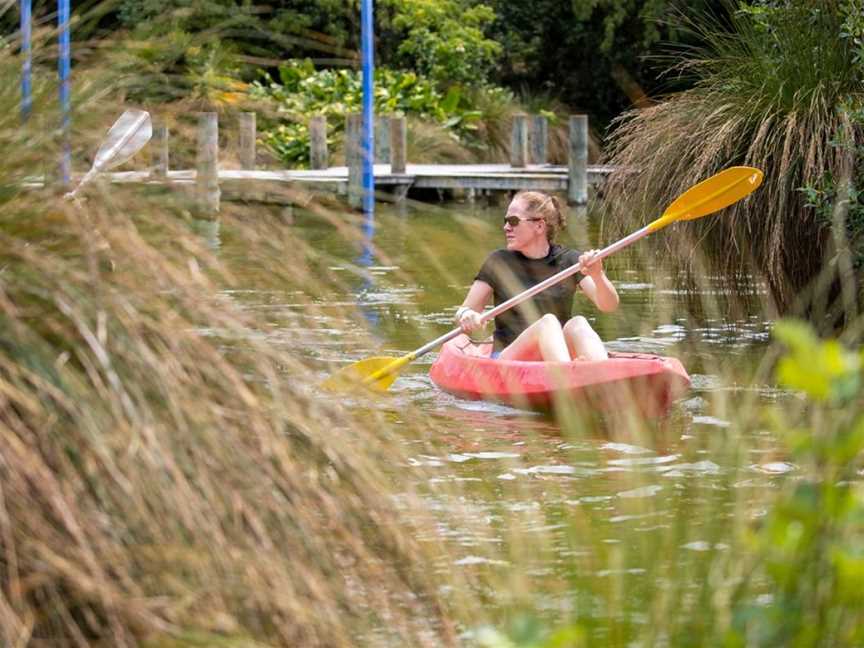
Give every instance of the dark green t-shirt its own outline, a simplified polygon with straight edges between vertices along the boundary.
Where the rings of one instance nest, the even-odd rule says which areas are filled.
[[[580,253],[558,245],[552,245],[546,258],[532,259],[518,252],[499,249],[491,253],[484,262],[475,279],[489,284],[493,290],[493,299],[496,306],[553,275],[577,263]],[[538,294],[495,318],[494,349],[500,350],[511,344],[526,327],[547,313],[553,313],[563,325],[571,316],[573,297],[585,275],[578,273]]]

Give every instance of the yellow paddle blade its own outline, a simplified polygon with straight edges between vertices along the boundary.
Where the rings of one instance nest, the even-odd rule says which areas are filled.
[[[647,226],[650,232],[654,232],[671,223],[680,220],[692,220],[715,212],[733,204],[750,194],[762,184],[763,172],[753,167],[740,166],[729,168],[693,186],[669,205],[662,216]]]
[[[413,354],[399,358],[389,357],[372,357],[354,363],[343,368],[324,381],[321,386],[326,390],[334,392],[355,390],[359,387],[365,387],[377,391],[387,391],[395,380],[400,369],[413,359]]]

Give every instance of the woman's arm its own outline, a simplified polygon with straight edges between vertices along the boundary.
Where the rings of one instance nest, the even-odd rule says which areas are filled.
[[[475,280],[472,285],[461,307],[457,310],[456,317],[457,325],[458,323],[467,334],[482,327],[480,320],[481,314],[492,295],[492,287],[484,281]]]
[[[603,271],[602,260],[592,263],[591,261],[597,250],[591,250],[580,255],[579,261],[584,265],[582,272],[584,276],[578,285],[586,295],[597,307],[601,312],[612,312],[616,310],[619,304],[619,297],[614,286]]]

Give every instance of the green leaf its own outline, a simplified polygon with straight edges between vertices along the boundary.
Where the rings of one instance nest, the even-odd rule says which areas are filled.
[[[543,648],[578,648],[588,645],[585,630],[577,625],[571,625],[556,631],[544,642]]]
[[[462,96],[462,92],[460,87],[456,85],[452,85],[449,89],[445,97],[440,106],[443,111],[448,114],[453,113],[457,108]]]
[[[783,386],[803,391],[815,400],[846,400],[857,395],[860,385],[861,358],[858,354],[848,351],[837,340],[819,341],[811,327],[803,322],[794,320],[781,320],[775,324],[774,336],[785,344],[790,352],[779,361],[776,372],[778,380]]]

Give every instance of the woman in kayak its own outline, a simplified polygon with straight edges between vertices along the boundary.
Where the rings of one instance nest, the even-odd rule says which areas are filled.
[[[565,226],[566,222],[557,198],[536,191],[523,191],[516,194],[509,205],[504,221],[506,247],[492,252],[484,262],[456,316],[457,324],[468,334],[481,327],[481,314],[491,297],[497,305],[568,267],[578,263],[584,263],[583,270],[497,316],[495,320],[493,357],[511,360],[569,361],[573,359],[588,360],[602,360],[608,357],[602,341],[583,316],[571,317],[573,296],[579,289],[603,312],[615,312],[619,303],[617,292],[603,271],[602,260],[591,262],[597,251],[591,250],[582,254],[554,243],[556,236]]]

